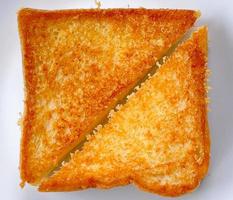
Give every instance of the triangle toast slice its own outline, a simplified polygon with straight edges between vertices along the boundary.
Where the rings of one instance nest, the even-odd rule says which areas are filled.
[[[39,188],[40,191],[65,191],[78,190],[92,187],[103,188],[108,188],[133,183],[144,190],[167,196],[177,196],[193,190],[197,187],[207,172],[209,160],[209,134],[207,116],[207,104],[206,100],[207,96],[206,84],[207,74],[207,31],[206,27],[202,27],[198,31],[193,33],[192,37],[178,47],[175,51],[150,79],[146,81],[137,92],[130,96],[126,104],[122,106],[118,107],[118,111],[112,113],[108,122],[105,126],[101,127],[92,135],[88,139],[83,148],[71,156],[71,160],[63,165],[59,171],[55,172],[50,178],[44,179]]]
[[[135,85],[138,80],[144,76],[153,65],[193,24],[198,16],[198,12],[189,10],[151,10],[141,9],[77,10],[47,11],[28,9],[21,9],[18,15],[18,22],[23,55],[25,87],[25,107],[22,122],[22,132],[20,170],[22,183],[26,182],[36,184],[53,169],[54,169],[67,153],[79,143],[107,114],[114,105]]]

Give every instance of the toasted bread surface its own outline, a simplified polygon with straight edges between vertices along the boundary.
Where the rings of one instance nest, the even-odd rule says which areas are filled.
[[[80,10],[46,11],[27,9],[19,10],[18,18],[20,37],[22,45],[25,85],[25,107],[22,126],[21,155],[20,168],[22,181],[34,184],[38,183],[43,176],[47,175],[70,150],[81,141],[84,135],[92,130],[108,112],[134,85],[171,46],[192,26],[198,16],[198,12],[187,10],[148,10],[142,9]]]
[[[208,168],[209,158],[209,134],[207,116],[207,104],[206,100],[207,94],[206,88],[207,54],[207,29],[203,26],[189,39],[178,47],[165,63],[151,78],[146,81],[136,93],[130,96],[128,102],[119,108],[111,116],[108,123],[88,138],[82,149],[74,154],[69,162],[64,164],[55,174],[43,181],[39,188],[40,191],[65,191],[78,190],[92,187],[103,188],[108,188],[133,183],[145,190],[167,196],[177,196],[183,194],[196,188],[206,173]]]

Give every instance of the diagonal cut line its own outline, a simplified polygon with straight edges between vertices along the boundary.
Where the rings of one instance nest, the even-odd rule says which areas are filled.
[[[146,74],[146,75],[142,77],[139,81],[137,81],[133,88],[127,92],[121,100],[117,101],[115,105],[105,116],[98,124],[102,125],[103,127],[107,122],[108,124],[109,117],[108,117],[111,110],[117,111],[116,107],[119,105],[123,105],[128,101],[127,97],[137,91],[138,90],[135,89],[147,80],[149,76],[152,76],[157,72],[158,68],[166,62],[166,58],[170,56],[176,49],[177,47],[183,43],[186,39],[190,37],[193,32],[198,28],[194,27],[190,29],[178,40],[178,41],[171,46],[165,54],[163,54]],[[65,155],[57,165],[57,166],[50,170],[49,174],[45,177],[48,177],[52,175],[57,171],[66,163],[71,159],[71,155],[77,151],[77,150],[81,150],[83,146],[87,141],[86,136],[90,134],[92,135],[96,129],[96,127],[88,133],[84,135],[80,142]]]

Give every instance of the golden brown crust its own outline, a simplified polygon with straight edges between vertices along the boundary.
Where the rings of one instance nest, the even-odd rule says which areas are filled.
[[[78,190],[92,187],[101,188],[108,188],[133,183],[144,190],[166,196],[177,196],[192,191],[198,186],[208,170],[209,158],[209,135],[207,115],[206,88],[207,52],[207,28],[203,27],[193,34],[192,38],[181,44],[154,76],[148,79],[120,110],[113,114],[109,122],[95,134],[89,138],[89,141],[85,143],[83,149],[75,153],[69,162],[65,164],[62,168],[49,178],[45,179],[39,187],[39,191],[67,191]]]
[[[118,99],[122,98],[135,83],[139,79],[149,70],[154,62],[179,38],[192,26],[198,16],[197,12],[189,10],[157,10],[135,9],[116,9],[102,10],[98,9],[50,11],[23,9],[18,12],[18,20],[20,36],[22,46],[25,86],[25,104],[22,131],[20,168],[22,182],[27,182],[35,184],[44,176],[48,174],[57,164],[81,139],[85,134],[91,130],[116,103]]]

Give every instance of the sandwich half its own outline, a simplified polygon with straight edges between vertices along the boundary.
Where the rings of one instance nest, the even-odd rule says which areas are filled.
[[[203,27],[193,33],[192,37],[179,46],[175,51],[159,69],[156,73],[152,76],[139,88],[137,92],[129,96],[127,103],[118,107],[116,112],[112,112],[108,123],[102,127],[98,127],[95,133],[89,136],[87,141],[81,150],[77,151],[71,156],[71,160],[63,165],[61,168],[50,177],[43,180],[39,188],[40,191],[66,191],[79,190],[93,187],[96,188],[109,188],[128,184],[132,183],[144,190],[167,196],[177,196],[186,193],[195,189],[208,171],[210,143],[209,140],[209,133],[207,117],[207,104],[206,100],[207,96],[206,84],[207,74],[207,27]]]
[[[106,116],[109,111],[148,71],[161,56],[193,25],[199,14],[198,12],[189,10],[157,10],[135,9],[118,9],[100,10],[102,9],[48,11],[29,9],[21,9],[18,14],[18,20],[19,30],[22,47],[25,88],[25,106],[22,121],[22,129],[21,150],[20,169],[22,185],[26,182],[36,184],[58,164],[70,150],[80,143],[84,137],[88,133]]]

